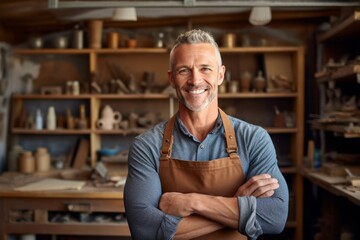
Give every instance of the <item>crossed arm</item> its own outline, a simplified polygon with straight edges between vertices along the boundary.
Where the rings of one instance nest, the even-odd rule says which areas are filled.
[[[234,197],[228,197],[212,196],[203,194],[191,193],[184,194],[175,192],[164,193],[161,197],[158,208],[167,214],[183,217],[177,228],[175,239],[185,239],[194,238],[205,234],[210,233],[225,227],[229,227],[234,229],[238,229],[239,223],[239,209],[237,197],[240,196],[252,196],[259,198],[271,197],[279,186],[277,179],[273,178],[267,174],[262,174],[253,177],[239,187]]]

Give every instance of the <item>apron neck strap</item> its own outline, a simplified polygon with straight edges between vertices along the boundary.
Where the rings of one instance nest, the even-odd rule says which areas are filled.
[[[223,124],[225,132],[224,134],[225,136],[227,147],[227,152],[231,158],[237,156],[238,149],[237,146],[236,138],[234,129],[228,117],[225,112],[223,112],[219,107],[219,112],[222,119]]]
[[[173,135],[172,133],[173,127],[175,123],[176,118],[176,114],[174,114],[171,119],[167,122],[164,132],[163,137],[162,146],[160,154],[160,160],[166,160],[170,158],[171,154],[172,147],[173,143]]]
[[[224,133],[226,141],[227,147],[226,149],[228,154],[230,158],[237,157],[237,153],[238,151],[236,139],[234,129],[228,117],[225,112],[223,112],[219,107],[219,111],[224,127],[225,133]],[[176,119],[176,114],[171,117],[171,118],[167,123],[164,131],[161,151],[160,154],[160,160],[165,160],[170,159],[173,142],[173,136],[172,132]]]

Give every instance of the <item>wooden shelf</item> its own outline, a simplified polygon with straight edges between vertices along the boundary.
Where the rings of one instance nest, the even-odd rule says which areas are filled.
[[[280,167],[281,172],[284,174],[290,174],[297,173],[297,168],[295,167]]]
[[[109,223],[105,224],[95,223],[86,224],[62,223],[51,223],[37,224],[34,228],[34,224],[28,223],[5,223],[4,226],[7,230],[7,232],[11,234],[15,233],[20,234],[50,234],[48,233],[57,234],[80,235],[99,235],[100,232],[102,236],[123,236],[121,237],[131,236],[130,233],[129,228],[127,223]],[[76,231],[73,230],[76,229]]]
[[[150,99],[148,100],[155,99],[168,99],[172,96],[168,94],[158,94],[152,93],[150,94],[97,94],[91,95],[95,98],[100,99],[111,99],[115,100],[124,99],[124,100],[129,99]]]
[[[71,95],[63,94],[50,95],[32,94],[14,94],[11,96],[15,99],[31,100],[31,99],[36,100],[50,100],[54,99],[55,100],[59,100],[63,99],[66,100],[83,99],[88,100],[90,99],[92,95],[90,94]]]
[[[69,99],[73,100],[74,99],[88,99],[92,98],[101,99],[114,99],[112,100],[124,99],[168,99],[171,97],[176,97],[169,94],[155,93],[151,93],[149,94],[91,94],[69,95],[65,94],[57,95],[52,95],[30,94],[14,94],[13,97],[15,99],[25,99],[29,100],[34,99],[34,100],[53,99],[65,99],[63,100]],[[275,93],[257,93],[231,93],[219,94],[219,98],[227,99],[234,98],[293,98],[297,97],[297,93],[293,92]]]
[[[105,49],[107,48],[101,49],[55,49],[49,48],[47,49],[16,49],[14,50],[15,54],[21,55],[52,54],[111,54],[132,53],[168,53],[168,49],[158,48],[129,48],[109,49]]]
[[[297,133],[297,128],[279,128],[269,127],[271,128],[267,128],[265,129],[269,132],[268,133],[275,134],[279,134],[286,133],[284,134],[293,133]]]
[[[357,64],[353,65],[348,65],[343,67],[339,67],[339,68],[330,72],[326,74],[321,74],[319,73],[314,76],[317,78],[318,83],[325,83],[331,81],[345,81],[354,80],[353,78],[356,74],[360,73],[360,64]]]
[[[340,23],[334,26],[329,30],[319,35],[318,40],[318,42],[333,41],[340,41],[346,39],[348,39],[354,36],[354,33],[359,33],[360,31],[360,11],[355,11],[354,13],[350,15],[350,16]],[[355,39],[352,40],[356,41]]]
[[[260,47],[262,46],[258,47],[243,47],[225,48],[221,47],[219,48],[221,53],[267,53],[286,52],[295,52],[299,50],[299,46],[282,46],[280,47],[276,46],[270,47],[272,46]]]
[[[96,134],[103,135],[121,135],[125,136],[130,135],[137,135],[142,133],[146,130],[145,129],[139,128],[135,129],[121,130],[96,130],[92,131]]]
[[[316,123],[312,123],[312,128],[314,129],[332,132],[337,136],[345,138],[360,138],[360,133],[352,132],[351,132],[346,129],[348,127],[344,125],[334,124],[326,124]]]
[[[297,97],[297,93],[295,92],[286,92],[270,93],[266,92],[262,93],[250,92],[248,93],[229,93],[219,94],[219,98],[225,98],[223,99],[232,98],[293,98]]]
[[[77,130],[65,129],[48,130],[44,130],[26,129],[14,128],[10,131],[14,134],[20,134],[39,135],[84,135],[92,133],[90,129],[81,130],[75,129]]]
[[[93,51],[89,49],[15,49],[14,52],[15,54],[20,55],[35,55],[40,54],[38,55],[45,54],[89,54]]]
[[[15,54],[21,55],[52,54],[111,54],[134,53],[151,53],[149,54],[157,53],[161,53],[168,54],[170,49],[160,48],[126,48],[110,49],[106,48],[98,49],[59,49],[45,48],[43,49],[14,49]],[[270,47],[243,47],[225,48],[221,47],[219,48],[221,53],[235,53],[233,54],[242,53],[263,53],[286,52],[294,52],[298,51],[299,47],[297,46],[285,46],[277,47],[279,46]]]

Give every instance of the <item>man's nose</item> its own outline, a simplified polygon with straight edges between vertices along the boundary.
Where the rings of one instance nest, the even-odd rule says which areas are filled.
[[[192,84],[196,85],[198,83],[202,82],[202,76],[201,72],[197,69],[193,69],[191,75],[191,76],[189,80]]]

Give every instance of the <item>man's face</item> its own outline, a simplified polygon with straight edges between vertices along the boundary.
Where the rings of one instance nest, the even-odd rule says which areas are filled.
[[[168,72],[171,86],[175,88],[180,102],[186,106],[189,110],[197,112],[206,108],[217,96],[218,87],[222,82],[224,78],[225,67],[223,66],[219,67],[219,64],[215,49],[212,45],[204,43],[199,44],[184,44],[175,49],[173,53],[173,70]]]

